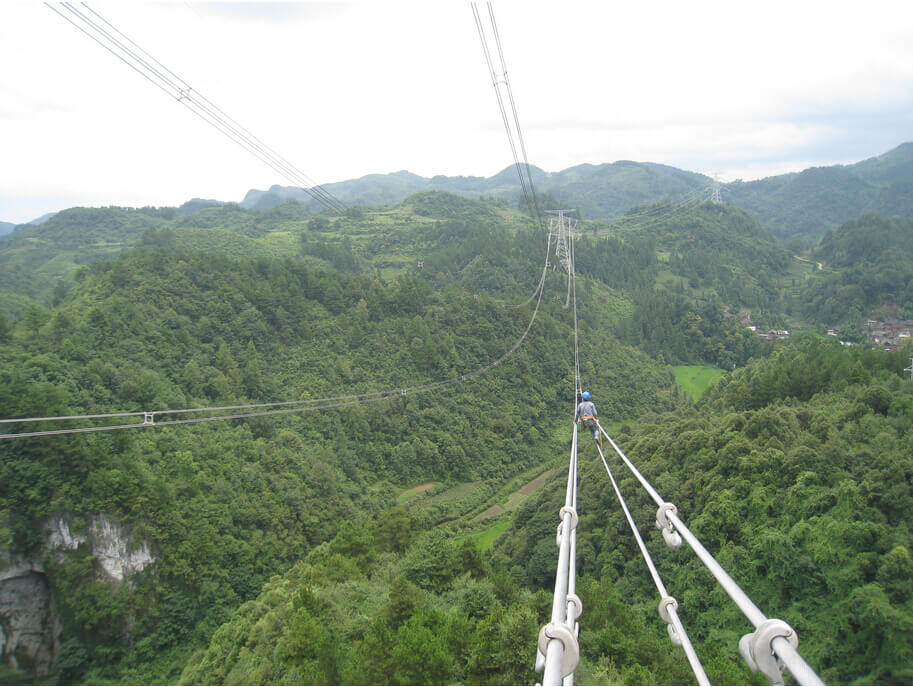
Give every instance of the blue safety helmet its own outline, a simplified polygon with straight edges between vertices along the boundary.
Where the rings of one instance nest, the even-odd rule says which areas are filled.
[[[583,391],[581,395],[582,400],[586,401],[590,400],[591,396],[589,392],[587,391]]]

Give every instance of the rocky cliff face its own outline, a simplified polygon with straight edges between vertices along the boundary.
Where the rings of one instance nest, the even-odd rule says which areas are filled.
[[[135,543],[124,525],[103,515],[89,517],[85,533],[72,534],[71,529],[72,517],[56,514],[45,523],[46,541],[40,556],[32,561],[0,550],[0,657],[10,668],[30,671],[38,678],[44,677],[52,672],[63,637],[63,630],[54,608],[54,602],[43,563],[50,556],[61,559],[84,543],[98,562],[98,576],[115,584],[121,584],[153,562],[155,558],[146,542]]]
[[[52,610],[50,589],[44,572],[23,559],[18,559],[0,572],[0,655],[10,668],[31,671],[38,677],[44,677],[49,673],[56,657],[62,628]]]
[[[97,560],[103,573],[116,582],[122,582],[131,575],[140,571],[155,560],[146,541],[135,544],[126,528],[117,522],[102,515],[90,517],[86,533],[73,535],[70,529],[70,520],[62,516],[55,516],[49,519],[46,528],[48,535],[48,550],[58,555],[67,550],[76,550],[80,544],[88,542],[91,547],[91,553]]]

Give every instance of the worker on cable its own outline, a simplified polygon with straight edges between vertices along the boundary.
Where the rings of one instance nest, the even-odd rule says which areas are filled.
[[[581,401],[577,407],[575,418],[575,422],[582,421],[584,425],[587,429],[592,431],[594,440],[601,444],[601,440],[600,433],[597,421],[597,411],[594,403],[592,402],[590,393],[584,390],[581,395]]]

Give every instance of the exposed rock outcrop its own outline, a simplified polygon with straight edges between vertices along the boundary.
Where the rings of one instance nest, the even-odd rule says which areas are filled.
[[[73,535],[70,529],[70,520],[62,516],[52,516],[46,526],[48,533],[48,551],[55,552],[77,549],[81,543],[89,542],[92,554],[97,560],[102,570],[114,581],[121,582],[133,574],[142,570],[155,560],[147,543],[134,544],[126,527],[102,515],[90,517],[86,533]]]
[[[8,666],[13,669],[30,670],[39,678],[48,675],[56,658],[61,632],[60,624],[52,610],[50,589],[44,572],[26,561],[19,559],[0,572],[0,655]]]
[[[29,560],[0,550],[0,659],[11,668],[31,671],[38,678],[44,677],[52,672],[63,637],[63,629],[55,611],[55,604],[45,569],[42,562],[48,555],[62,561],[68,553],[86,544],[98,564],[98,576],[114,584],[121,584],[156,560],[147,542],[134,542],[127,527],[103,515],[89,516],[84,532],[75,534],[70,530],[74,519],[65,515],[53,515],[45,523],[46,538],[44,547],[37,559]]]

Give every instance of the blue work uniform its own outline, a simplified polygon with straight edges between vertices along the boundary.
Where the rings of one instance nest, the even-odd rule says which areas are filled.
[[[576,411],[575,422],[582,420],[585,426],[593,432],[594,439],[598,439],[599,433],[596,421],[597,413],[595,405],[592,401],[582,401],[578,406]]]

